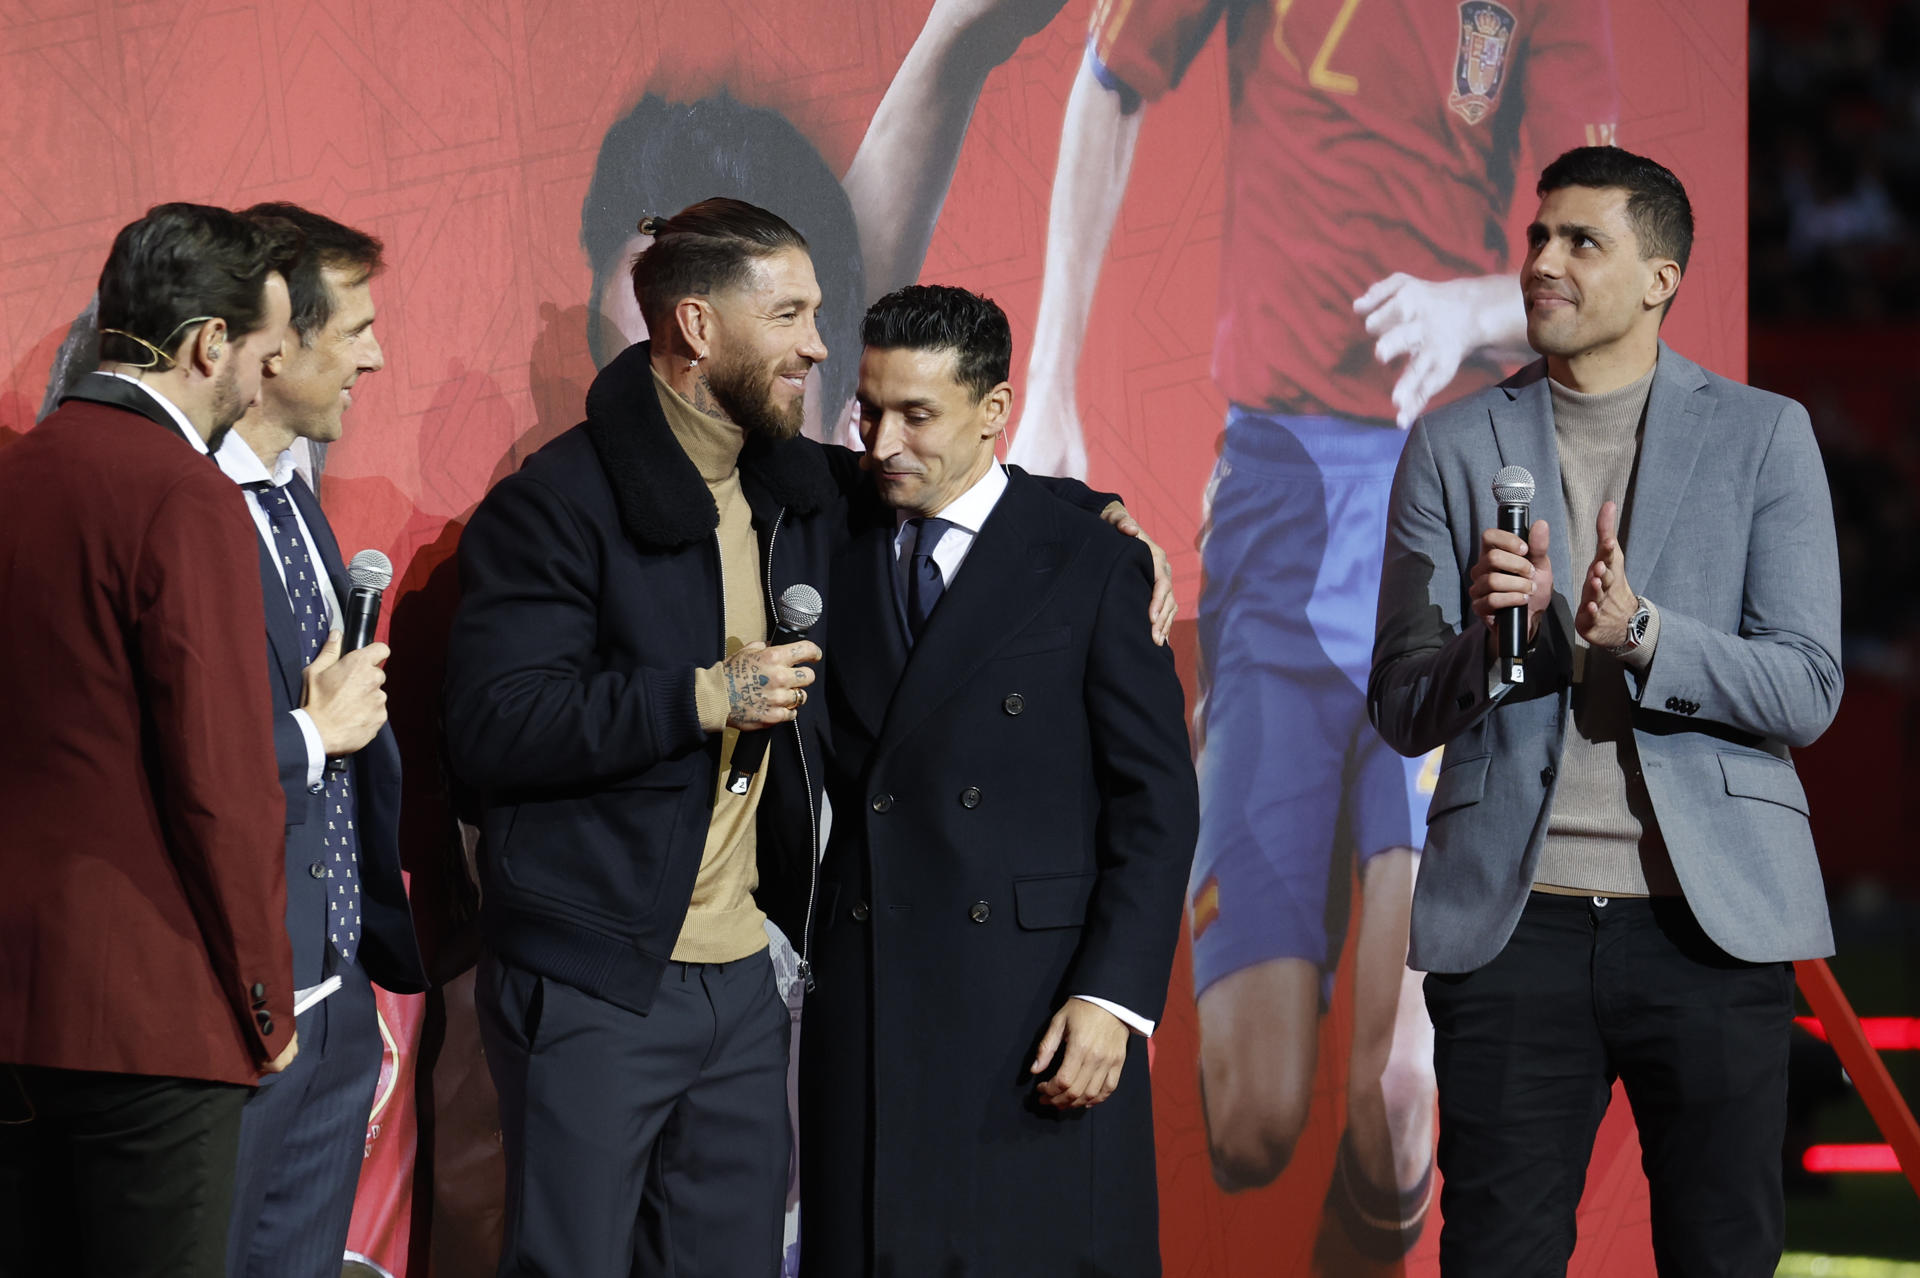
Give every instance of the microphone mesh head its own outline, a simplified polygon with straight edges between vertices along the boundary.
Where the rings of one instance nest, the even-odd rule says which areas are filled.
[[[375,549],[364,549],[354,556],[348,567],[348,576],[354,587],[365,587],[383,591],[391,584],[393,573],[391,562],[385,554]]]
[[[783,628],[797,632],[805,631],[818,622],[825,608],[821,594],[813,587],[806,584],[794,584],[783,591],[776,602],[776,617]]]
[[[1536,488],[1534,477],[1525,468],[1518,466],[1506,466],[1499,470],[1493,480],[1492,488],[1497,501],[1503,504],[1530,504],[1534,497]]]

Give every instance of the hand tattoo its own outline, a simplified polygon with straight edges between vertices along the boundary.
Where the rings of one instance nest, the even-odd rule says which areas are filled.
[[[730,712],[729,719],[733,722],[765,722],[774,708],[768,699],[769,676],[752,669],[752,654],[742,651],[729,658],[724,667],[727,682]]]

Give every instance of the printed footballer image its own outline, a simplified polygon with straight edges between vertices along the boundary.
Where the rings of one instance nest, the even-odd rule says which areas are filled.
[[[1317,1251],[1395,1261],[1418,1240],[1433,1201],[1434,1084],[1421,974],[1406,970],[1408,915],[1438,758],[1401,759],[1372,732],[1365,702],[1388,494],[1406,430],[1424,409],[1488,385],[1529,359],[1514,251],[1505,232],[1520,175],[1573,146],[1613,143],[1617,91],[1608,5],[1570,0],[1266,0],[1099,0],[1063,127],[1026,405],[1008,456],[1034,472],[1085,474],[1087,456],[1074,385],[1097,278],[1121,206],[1142,121],[1223,26],[1229,83],[1225,213],[1211,374],[1227,403],[1223,445],[1204,499],[1196,725],[1203,822],[1188,898],[1203,1107],[1214,1181],[1229,1193],[1271,1184],[1299,1147],[1314,1099],[1320,1025],[1351,930],[1352,995],[1345,1115]]]

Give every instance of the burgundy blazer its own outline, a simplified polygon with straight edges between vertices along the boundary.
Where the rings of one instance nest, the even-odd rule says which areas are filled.
[[[0,457],[0,1063],[250,1083],[293,1035],[291,956],[284,923],[284,807],[272,742],[256,532],[240,489],[186,442],[161,407],[136,386],[89,375],[72,398]]]

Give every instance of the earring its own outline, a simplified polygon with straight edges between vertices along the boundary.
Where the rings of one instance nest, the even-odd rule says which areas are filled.
[[[696,369],[701,361],[702,356],[695,356],[688,359],[687,371],[692,371]]]
[[[216,360],[221,358],[224,348],[222,345],[216,343],[209,346],[209,357]]]

